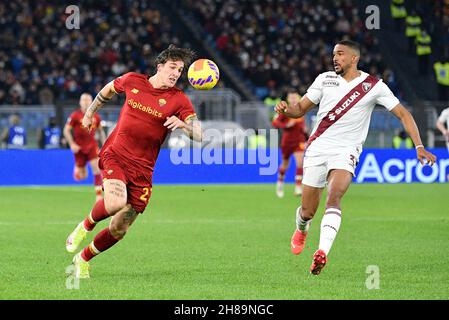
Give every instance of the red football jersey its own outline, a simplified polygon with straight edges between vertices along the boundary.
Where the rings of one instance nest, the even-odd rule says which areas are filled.
[[[126,93],[126,98],[119,116],[117,125],[106,141],[100,152],[100,157],[106,152],[118,155],[122,163],[126,164],[127,170],[138,171],[150,180],[161,147],[169,131],[163,124],[168,118],[174,115],[183,121],[196,115],[191,102],[187,96],[178,88],[156,89],[152,86],[147,75],[130,72],[113,80],[113,90],[117,93]]]
[[[98,114],[94,114],[92,125],[92,130],[89,132],[86,128],[82,127],[82,120],[85,114],[79,109],[71,114],[66,122],[73,128],[73,136],[75,143],[81,147],[81,151],[85,151],[94,145],[97,146],[97,142],[95,139],[95,132],[101,122],[101,118]]]
[[[305,123],[303,118],[293,119],[296,123],[294,125],[288,128],[286,126],[288,122],[292,119],[283,114],[279,114],[272,122],[273,126],[277,128],[283,129],[283,132],[281,142],[281,146],[297,145],[306,141]]]

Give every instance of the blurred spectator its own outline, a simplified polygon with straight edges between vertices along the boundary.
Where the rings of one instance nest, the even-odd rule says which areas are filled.
[[[404,20],[407,16],[407,12],[406,8],[404,4],[404,0],[389,0],[391,1],[390,6],[391,15],[394,20],[395,24],[395,30],[396,32],[400,32],[403,27]]]
[[[408,39],[408,44],[409,42],[408,49],[409,53],[413,54],[415,51],[415,40],[416,38],[419,34],[421,30],[422,19],[421,18],[416,12],[414,9],[409,16],[406,17],[406,25],[405,34]]]
[[[3,130],[1,137],[1,141],[6,144],[7,149],[25,149],[27,141],[26,140],[26,132],[25,128],[21,124],[21,118],[18,114],[14,114],[9,117],[9,121],[10,127]]]
[[[280,97],[277,94],[275,90],[271,90],[269,95],[264,99],[264,103],[267,108],[267,110],[270,120],[273,119],[275,112],[274,113],[274,108],[278,102],[279,103],[281,101]]]
[[[419,74],[422,75],[426,75],[428,72],[430,56],[431,52],[432,54],[431,43],[431,38],[429,34],[428,34],[426,30],[421,30],[421,31],[416,38],[416,52],[418,59],[418,66]]]
[[[61,129],[57,126],[57,122],[55,117],[50,117],[48,125],[44,128],[41,129],[38,133],[38,141],[40,149],[54,149],[61,148],[61,140],[62,136],[61,133]]]
[[[438,99],[441,101],[445,101],[449,100],[449,55],[444,58],[439,60],[434,63],[434,67],[435,75],[438,87]]]
[[[382,79],[385,84],[387,84],[390,89],[394,94],[394,95],[398,97],[402,96],[401,92],[397,83],[396,79],[392,70],[387,68],[383,73],[382,75]]]
[[[400,130],[402,131],[396,133],[396,134],[393,138],[392,143],[392,147],[395,149],[413,149],[414,145],[412,140],[411,139],[404,130]]]
[[[259,131],[257,128],[253,128],[255,134],[248,137],[248,149],[256,150],[257,149],[265,149],[267,146],[267,140],[265,135],[261,135],[260,136]]]

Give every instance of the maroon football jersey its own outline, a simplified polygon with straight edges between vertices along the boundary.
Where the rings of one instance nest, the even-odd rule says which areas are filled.
[[[281,144],[282,146],[297,145],[306,141],[305,123],[303,118],[295,119],[295,124],[291,127],[287,128],[286,125],[292,119],[280,113],[273,121],[272,123],[274,127],[283,129]]]
[[[73,136],[74,142],[80,146],[82,151],[84,152],[94,146],[97,146],[97,142],[95,139],[95,132],[99,125],[101,121],[101,117],[97,114],[95,114],[92,123],[92,128],[90,132],[82,126],[82,120],[85,114],[79,109],[71,114],[67,121],[67,122],[73,129]]]
[[[121,162],[127,165],[127,170],[138,171],[146,176],[150,177],[153,171],[156,160],[161,147],[169,131],[163,124],[168,118],[174,115],[183,121],[196,115],[191,102],[187,96],[178,88],[156,89],[152,86],[147,75],[130,72],[113,80],[113,90],[117,93],[126,93],[126,98],[119,117],[117,125],[106,141],[100,153],[100,157],[106,152],[119,156]]]

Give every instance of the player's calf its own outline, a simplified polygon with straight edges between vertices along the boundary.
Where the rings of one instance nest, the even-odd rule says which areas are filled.
[[[134,209],[128,204],[121,210],[114,215],[109,226],[101,231],[97,234],[92,242],[85,248],[84,248],[80,254],[80,256],[85,262],[90,261],[94,257],[99,254],[107,250],[113,246],[118,242],[122,240],[132,223],[134,222],[138,215]]]
[[[138,213],[134,210],[130,204],[127,204],[123,210],[120,210],[111,220],[109,228],[113,236],[118,239],[122,239],[125,235],[129,228],[138,216]]]
[[[110,214],[106,209],[104,200],[102,198],[98,200],[97,200],[94,206],[89,214],[85,219],[83,223],[84,228],[88,231],[92,231],[97,223],[109,217],[111,215]]]
[[[284,182],[286,169],[283,164],[282,163],[278,170],[278,179],[276,185],[276,193],[277,197],[282,198],[284,195]]]

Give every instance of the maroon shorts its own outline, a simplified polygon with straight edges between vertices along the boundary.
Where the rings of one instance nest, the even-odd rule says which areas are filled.
[[[296,152],[303,152],[304,150],[304,142],[300,142],[299,144],[287,145],[281,145],[282,160],[283,159],[289,159],[292,154]]]
[[[88,148],[84,149],[83,149],[78,152],[74,154],[75,159],[75,163],[77,167],[85,167],[88,162],[98,157],[98,146],[94,145]]]
[[[143,212],[148,204],[152,191],[152,185],[151,180],[135,172],[130,172],[127,167],[120,162],[118,158],[110,154],[105,154],[100,159],[100,168],[102,171],[103,182],[108,179],[116,179],[121,181],[126,185],[127,191],[127,203],[131,205],[137,213],[143,213]]]

